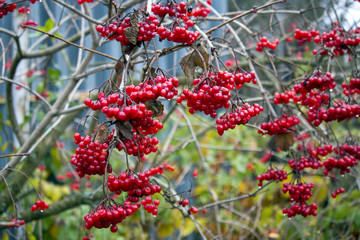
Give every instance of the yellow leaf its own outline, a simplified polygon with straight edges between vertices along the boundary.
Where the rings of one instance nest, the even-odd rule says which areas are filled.
[[[159,238],[164,238],[169,237],[173,234],[174,230],[174,225],[172,224],[162,224],[159,228],[157,233]]]
[[[9,238],[7,234],[5,233],[4,232],[2,239],[3,240],[9,240]]]
[[[188,218],[186,218],[185,221],[183,228],[182,237],[185,237],[191,234],[196,228],[196,227],[192,220]]]

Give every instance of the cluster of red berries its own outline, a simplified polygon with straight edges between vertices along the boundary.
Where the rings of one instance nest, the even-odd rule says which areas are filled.
[[[123,192],[128,192],[128,196],[142,198],[140,197],[152,195],[161,191],[161,186],[151,184],[149,177],[156,174],[160,174],[162,170],[154,168],[154,171],[149,171],[141,172],[136,175],[128,171],[126,171],[119,175],[117,179],[114,175],[109,175],[107,185],[110,191],[114,192],[119,196],[123,190]],[[131,201],[133,202],[137,202],[138,198],[137,201]]]
[[[288,104],[292,99],[295,104],[299,101],[300,101],[300,97],[297,96],[295,90],[293,89],[289,90],[291,91],[282,92],[284,93],[275,92],[274,95],[274,104]]]
[[[182,101],[187,100],[187,106],[189,107],[189,111],[192,115],[196,111],[204,112],[206,115],[210,115],[214,119],[217,115],[216,110],[224,107],[228,108],[230,105],[229,99],[231,98],[230,90],[222,85],[228,85],[232,78],[233,82],[232,74],[222,74],[218,73],[217,75],[211,75],[215,77],[210,77],[203,76],[199,79],[194,79],[193,82],[194,88],[192,91],[188,89],[184,89],[183,92],[177,100],[177,103],[181,103]]]
[[[23,220],[19,220],[14,218],[14,220],[13,218],[10,222],[13,224],[11,225],[9,225],[8,228],[16,228],[21,226],[25,224],[25,221]]]
[[[266,134],[271,135],[287,133],[289,129],[299,124],[300,121],[296,116],[290,117],[285,114],[279,119],[275,119],[272,123],[272,121],[265,123],[267,122],[262,123],[260,126],[261,130],[260,128],[257,133],[265,135]]]
[[[196,4],[194,8],[192,9],[191,13],[188,13],[188,15],[195,17],[201,17],[205,18],[211,11],[211,10],[203,5],[204,4],[198,3],[200,4]],[[212,1],[211,0],[207,0],[207,4],[210,5],[212,5]]]
[[[268,169],[266,173],[262,173],[261,175],[257,176],[257,180],[259,181],[258,186],[261,187],[263,186],[263,183],[261,183],[265,180],[270,181],[282,181],[286,179],[287,179],[287,172],[283,170],[277,169]]]
[[[172,4],[168,3],[167,5],[156,4],[152,6],[152,10],[154,14],[160,17],[164,17],[165,15],[169,15],[170,17],[174,17],[173,22],[168,29],[163,26],[159,26],[157,30],[160,40],[166,40],[189,45],[196,41],[200,34],[199,32],[194,32],[187,30],[195,24],[187,15],[186,2],[182,2],[178,4]],[[181,19],[184,23],[184,26],[181,26],[180,21]]]
[[[119,151],[123,150],[125,145],[126,151],[126,153],[130,155],[142,157],[151,153],[151,152],[155,152],[157,151],[157,147],[156,146],[159,142],[157,138],[144,137],[135,133],[134,134],[134,138],[130,140],[126,139],[122,140],[121,139],[122,143],[118,143],[116,147]]]
[[[333,53],[335,57],[339,55],[344,55],[344,51],[345,51],[349,54],[351,54],[350,47],[354,47],[359,45],[360,43],[360,38],[355,35],[345,31],[342,29],[338,27],[330,32],[324,32],[320,35],[314,38],[314,42],[317,44],[321,44],[325,49],[324,49],[318,53],[322,55],[328,54],[329,51]]]
[[[183,207],[184,207],[188,206],[190,202],[189,201],[188,199],[182,199],[178,201],[178,204]],[[194,214],[198,213],[198,209],[196,207],[192,206],[188,209],[188,215]]]
[[[288,218],[291,218],[299,214],[300,214],[304,217],[306,217],[310,215],[317,216],[317,211],[316,213],[317,207],[318,206],[314,203],[308,205],[305,203],[301,204],[295,204],[293,205],[289,208],[288,209],[284,208],[283,210],[283,214],[286,215],[287,215]]]
[[[346,154],[354,156],[357,160],[360,160],[360,145],[354,144],[355,145],[350,145],[346,143],[343,143],[339,148],[335,148],[334,150],[336,154],[340,154],[342,156],[346,155]]]
[[[319,91],[324,91],[327,89],[334,89],[336,85],[334,77],[332,77],[330,72],[325,73],[327,74],[322,74],[319,70],[315,74],[308,78],[307,78],[301,82],[301,86],[308,93],[315,88],[321,90]],[[303,93],[302,89],[300,89],[300,87],[296,87],[296,89],[294,85],[294,90],[295,88],[297,93]]]
[[[168,15],[171,17],[182,18],[187,15],[186,3],[184,2],[180,2],[179,4],[173,3],[175,4],[168,3],[167,5],[163,5],[159,3],[157,4],[153,4],[151,9],[154,14],[162,18],[166,16],[164,15]]]
[[[335,198],[338,197],[336,196],[345,192],[345,189],[343,188],[339,188],[341,189],[337,189],[331,194],[332,198]]]
[[[106,142],[102,143],[102,144],[97,141],[93,142],[90,136],[82,137],[79,133],[75,133],[74,136],[75,142],[79,147],[75,150],[75,154],[71,157],[71,164],[77,168],[75,169],[81,179],[85,174],[92,175],[103,175],[105,172],[106,161],[108,153],[107,153],[106,149],[108,149],[108,143]],[[109,164],[107,171],[111,172],[112,170]]]
[[[164,76],[158,76],[153,79],[151,78],[147,79],[144,83],[140,83],[139,85],[135,86],[134,85],[126,86],[126,92],[130,99],[137,103],[143,102],[143,103],[150,100],[154,100],[160,97],[163,97],[169,100],[178,94],[178,90],[175,88],[179,86],[179,80],[175,77],[168,78]]]
[[[249,122],[249,120],[253,117],[258,115],[264,110],[263,107],[258,104],[254,104],[253,106],[247,103],[244,104],[240,106],[236,106],[231,109],[231,111],[227,111],[224,115],[220,116],[220,118],[216,119],[217,129],[217,131],[220,136],[223,135],[224,131],[228,130],[230,127],[230,129],[234,129],[236,125],[244,125]]]
[[[297,171],[300,171],[306,168],[318,169],[319,168],[323,166],[321,161],[319,157],[310,155],[310,156],[300,158],[295,160],[291,159],[289,161],[289,166],[293,169]]]
[[[308,31],[304,30],[296,29],[294,34],[294,38],[297,40],[299,45],[303,45],[306,42],[311,42],[313,39],[315,37],[321,34],[320,33],[320,32],[316,30],[312,30]]]
[[[346,156],[335,158],[337,157],[330,157],[326,159],[323,163],[324,167],[324,175],[328,175],[329,172],[334,169],[338,169],[340,170],[340,174],[343,175],[346,173],[350,173],[351,171],[351,167],[352,167],[358,164],[358,160],[356,160],[355,156],[351,155],[350,156]]]
[[[89,3],[93,2],[95,0],[78,0],[78,4],[81,5],[86,2]]]
[[[237,89],[240,89],[244,83],[248,83],[252,82],[254,84],[258,83],[255,77],[255,73],[253,72],[248,72],[250,73],[244,72],[242,73],[237,73],[233,75],[233,78]]]
[[[294,185],[290,183],[284,183],[283,186],[282,192],[285,193],[289,192],[290,198],[290,202],[295,202],[306,201],[310,199],[312,195],[311,190],[314,186],[314,184],[312,183],[307,184],[305,183],[301,183],[301,182]]]
[[[136,204],[132,204],[128,201],[125,201],[123,206],[119,206],[115,204],[111,206],[106,207],[102,206],[97,207],[93,212],[89,214],[84,216],[85,224],[85,228],[89,230],[93,227],[98,228],[96,229],[106,228],[110,227],[111,232],[117,232],[118,228],[115,224],[121,223],[126,217],[131,215],[138,210],[139,206]]]
[[[149,135],[157,133],[159,130],[163,128],[163,124],[157,120],[151,117],[144,117],[146,118],[134,119],[131,122],[133,129],[135,129],[139,130],[142,135]],[[134,137],[135,139],[135,134]]]
[[[6,3],[6,0],[0,0],[0,19],[4,16],[8,14],[8,12],[13,12],[16,8],[16,4],[10,4]]]
[[[325,156],[333,152],[333,145],[329,143],[330,144],[326,144],[322,146],[317,147],[316,149],[310,152],[312,154],[310,155],[317,156],[315,155]]]
[[[360,94],[360,78],[351,78],[349,84],[343,83],[342,82],[341,86],[343,89],[343,93],[347,96],[349,96],[349,94],[353,95],[356,94]]]
[[[18,13],[29,14],[31,10],[30,8],[25,8],[27,7],[23,6],[19,8],[18,9]]]
[[[49,204],[45,203],[45,201],[43,200],[40,201],[39,199],[38,202],[37,200],[33,206],[32,204],[31,211],[34,212],[39,209],[42,213],[42,211],[49,208]]]
[[[279,42],[278,38],[277,40],[276,38],[273,42],[269,42],[267,38],[267,37],[264,36],[260,38],[260,42],[257,43],[256,51],[260,52],[264,51],[262,50],[267,47],[273,50],[275,50]]]
[[[339,102],[334,104],[332,107],[326,108],[320,108],[318,109],[314,108],[310,108],[309,112],[308,113],[309,121],[313,123],[315,126],[319,126],[322,122],[323,121],[328,122],[336,120],[339,122],[345,120],[345,119],[358,118],[360,115],[360,105],[356,104],[351,105],[346,103],[341,103]]]

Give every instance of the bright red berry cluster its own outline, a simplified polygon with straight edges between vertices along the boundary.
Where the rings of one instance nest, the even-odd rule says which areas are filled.
[[[272,121],[265,123],[267,122],[265,122],[260,125],[261,131],[259,128],[258,133],[261,134],[266,135],[264,134],[272,135],[286,133],[293,127],[299,124],[300,121],[296,116],[290,117],[285,114],[279,119],[275,119],[272,123]]]
[[[295,104],[299,101],[300,101],[300,97],[297,96],[295,90],[293,89],[289,90],[291,91],[282,92],[284,93],[275,92],[274,95],[274,104],[288,104],[292,99]]]
[[[236,125],[244,125],[249,122],[249,120],[253,117],[258,115],[263,111],[263,107],[258,104],[254,104],[252,107],[249,103],[245,103],[240,106],[236,106],[232,107],[230,111],[228,111],[223,115],[216,119],[217,129],[217,131],[220,136],[223,135],[224,131],[228,130],[230,127],[230,129],[234,129]]]
[[[79,133],[75,133],[74,136],[75,142],[78,146],[74,154],[71,159],[71,164],[77,168],[75,169],[81,179],[85,174],[92,175],[103,175],[105,172],[105,168],[108,154],[106,150],[109,147],[107,142],[102,143],[102,144],[97,141],[93,142],[90,136],[82,137]],[[112,171],[109,164],[107,171],[110,172]]]
[[[283,210],[283,214],[286,215],[287,215],[288,218],[291,218],[299,214],[300,214],[305,217],[309,216],[310,215],[317,216],[317,211],[316,213],[317,207],[318,206],[314,203],[308,205],[304,203],[302,204],[295,204],[293,205],[289,208],[288,209],[284,208]]]
[[[163,5],[159,3],[157,4],[153,4],[151,9],[154,14],[162,18],[168,15],[171,17],[181,18],[185,17],[187,13],[186,4],[185,2],[180,2],[179,4],[173,3],[168,3],[167,5]]]
[[[344,188],[340,188],[338,189],[337,189],[331,194],[332,198],[335,198],[338,197],[336,196],[345,192],[345,189]]]
[[[32,204],[31,211],[34,212],[39,209],[41,211],[42,211],[49,208],[49,204],[45,203],[45,201],[43,200],[40,201],[39,199],[38,202],[37,200],[33,206]]]
[[[89,3],[95,1],[93,0],[78,0],[78,4],[81,5],[86,2]]]
[[[12,13],[16,8],[16,4],[10,4],[6,3],[6,0],[0,0],[0,19],[4,16],[8,14],[10,12]]]
[[[116,146],[119,151],[123,150],[125,145],[126,151],[126,153],[130,155],[142,157],[151,153],[151,152],[155,152],[157,151],[157,147],[156,146],[159,142],[157,138],[144,137],[135,133],[133,139],[129,140],[127,139],[121,140],[123,144],[119,143]]]
[[[201,17],[205,18],[211,11],[211,10],[203,5],[204,4],[198,3],[200,4],[196,4],[194,8],[192,10],[188,15],[195,17]],[[212,1],[211,0],[207,0],[207,4],[210,5],[212,5]]]
[[[234,89],[232,74],[227,72],[219,72],[216,74],[209,74],[209,77],[203,76],[199,79],[194,79],[193,82],[194,87],[192,91],[186,88],[177,100],[177,103],[181,103],[182,101],[187,100],[187,106],[189,107],[189,111],[192,115],[196,111],[204,112],[206,115],[210,115],[214,119],[217,115],[216,110],[224,107],[228,108],[230,105],[229,101],[231,97],[230,89]]]
[[[298,214],[300,214],[304,216],[305,217],[309,215],[311,215],[316,216],[317,214],[316,209],[317,211],[317,207],[315,203],[310,204],[312,205],[308,205],[307,206],[306,201],[310,199],[312,195],[311,190],[314,186],[314,184],[310,183],[309,184],[298,182],[300,183],[298,183],[294,185],[290,183],[285,183],[284,182],[282,191],[283,193],[287,193],[288,192],[290,196],[290,202],[294,202],[298,203],[293,205],[288,209],[283,209],[283,213],[287,215],[289,218],[293,217]]]
[[[257,176],[257,180],[259,181],[258,186],[261,187],[263,186],[263,182],[264,180],[271,181],[282,181],[286,179],[287,179],[287,172],[283,170],[279,169],[268,169],[266,173],[262,173],[261,175]]]
[[[360,94],[360,78],[351,78],[349,82],[349,84],[343,83],[342,82],[341,86],[343,89],[343,93],[347,96],[349,96],[349,92],[352,95],[356,94]]]
[[[269,42],[267,38],[267,37],[264,36],[260,38],[260,42],[257,43],[256,51],[261,52],[262,52],[265,47],[269,48],[273,50],[275,50],[278,44],[279,44],[279,40],[277,39],[276,38],[273,42]]]
[[[297,171],[300,171],[306,168],[318,169],[319,168],[323,166],[323,165],[319,157],[310,155],[311,156],[303,157],[302,157],[298,159],[292,160],[294,159],[290,159],[288,163],[291,168]]]
[[[301,93],[301,94],[305,92],[308,93],[312,90],[315,89],[319,89],[320,91],[324,91],[327,89],[334,89],[336,85],[334,77],[331,76],[331,73],[327,72],[326,74],[322,74],[319,70],[315,74],[308,78],[307,78],[301,82],[300,86],[298,85],[294,86],[294,90],[295,89],[297,93]]]
[[[178,94],[178,90],[176,89],[179,85],[179,81],[177,77],[173,77],[158,76],[153,79],[149,77],[145,82],[140,84],[136,86],[132,85],[126,87],[126,92],[130,99],[137,103],[158,99],[159,97],[163,97],[169,100]]]
[[[27,9],[25,6],[21,6],[23,7],[18,8],[18,13],[29,14],[31,10],[28,6]]]
[[[93,212],[89,214],[84,216],[85,224],[85,228],[89,230],[93,227],[100,229],[103,228],[110,228],[111,232],[117,232],[118,228],[115,224],[121,223],[126,217],[131,215],[138,210],[139,206],[136,204],[131,204],[129,201],[125,201],[123,206],[119,206],[115,204],[111,206],[105,206],[107,207],[101,206],[97,207]]]
[[[334,103],[332,107],[326,108],[310,108],[309,112],[308,113],[309,121],[313,123],[316,126],[320,125],[323,121],[328,122],[336,120],[339,122],[345,120],[345,119],[358,118],[360,115],[360,105],[356,104],[351,105],[346,103],[336,102],[338,103]]]
[[[324,175],[328,175],[328,173],[334,169],[338,169],[340,170],[340,174],[343,175],[346,173],[350,173],[351,171],[351,167],[352,167],[358,164],[358,160],[352,155],[348,156],[341,156],[343,157],[333,156],[328,158],[323,162],[324,168]]]
[[[313,29],[309,31],[305,30],[296,29],[294,34],[294,38],[297,40],[299,45],[303,45],[306,42],[311,42],[313,39],[315,37],[321,34],[320,33],[320,32],[316,30],[313,30]]]
[[[245,83],[249,83],[252,82],[254,84],[258,83],[255,77],[255,73],[253,72],[248,72],[250,73],[244,72],[242,73],[235,73],[233,76],[234,81],[237,89],[240,89]]]
[[[25,221],[23,220],[19,220],[14,218],[14,220],[13,218],[10,222],[13,224],[11,225],[9,225],[8,228],[16,228],[21,226],[25,224]]]

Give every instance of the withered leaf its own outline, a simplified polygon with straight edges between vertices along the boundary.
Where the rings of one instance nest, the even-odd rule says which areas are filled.
[[[101,144],[108,140],[109,133],[110,129],[106,124],[98,124],[98,126],[97,124],[91,134],[91,136],[92,140],[95,136],[95,140],[93,141],[97,141]]]
[[[160,100],[155,99],[157,100],[152,100],[148,101],[145,103],[146,107],[146,109],[151,110],[153,112],[153,116],[155,117],[159,117],[159,116],[163,115],[164,106],[163,105]]]
[[[134,135],[132,130],[133,128],[131,124],[127,121],[125,122],[120,120],[116,122],[116,128],[119,134],[120,139],[121,138],[124,138],[130,140],[132,139]]]
[[[137,12],[134,12],[130,17],[130,22],[132,26],[127,28],[124,30],[126,38],[134,45],[136,45],[138,40],[139,29],[138,24],[138,16]]]
[[[122,60],[120,59],[122,58],[118,59],[117,64],[116,62],[115,69],[118,74],[124,67],[124,64]]]
[[[204,68],[204,64],[207,68],[209,59],[209,54],[206,47],[204,42],[202,42],[197,48],[198,52],[194,49],[192,50],[182,57],[180,61],[180,65],[185,75],[191,83],[194,78],[195,72],[196,67],[199,67]],[[199,54],[200,52],[201,56]]]
[[[294,144],[294,137],[292,132],[287,132],[289,133],[279,134],[275,135],[270,141],[269,144],[270,148],[274,150],[280,149],[283,151],[288,151],[290,147]]]

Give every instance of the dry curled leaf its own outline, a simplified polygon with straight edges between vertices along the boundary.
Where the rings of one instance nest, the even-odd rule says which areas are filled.
[[[191,83],[194,78],[195,72],[196,67],[199,67],[204,68],[204,64],[206,67],[208,66],[209,56],[205,43],[201,43],[197,48],[198,52],[194,49],[182,57],[180,61],[180,65],[185,75]],[[199,54],[200,52],[201,56]]]
[[[134,135],[132,130],[133,128],[131,124],[127,121],[125,122],[120,120],[116,122],[116,128],[119,134],[120,139],[121,138],[124,138],[130,140],[132,139]]]
[[[146,107],[147,110],[151,110],[153,112],[153,116],[156,117],[158,117],[162,115],[163,113],[164,107],[160,100],[150,100],[145,103]]]
[[[294,137],[292,132],[287,132],[289,133],[278,134],[272,137],[273,138],[269,141],[269,145],[271,149],[275,150],[280,149],[283,151],[288,151],[290,147],[294,144]]]
[[[108,140],[109,133],[110,129],[106,124],[98,124],[98,126],[97,124],[91,134],[91,136],[92,140],[95,136],[95,140],[93,141],[97,141],[102,144],[103,143]]]
[[[127,28],[124,30],[126,38],[134,45],[136,45],[138,40],[137,40],[139,33],[138,19],[138,15],[137,12],[134,12],[130,17],[130,22],[132,26]]]

